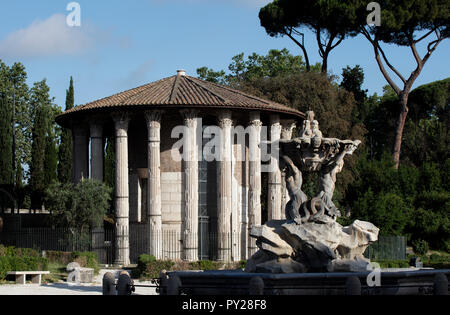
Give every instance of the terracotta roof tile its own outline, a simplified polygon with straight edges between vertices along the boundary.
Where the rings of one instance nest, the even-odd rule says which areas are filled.
[[[105,108],[119,108],[123,106],[163,107],[167,106],[192,107],[237,108],[251,109],[284,113],[293,115],[299,117],[304,117],[304,114],[287,106],[260,98],[220,85],[198,79],[193,77],[182,75],[177,75],[148,84],[104,98],[69,110],[58,116],[57,120],[64,120],[70,117],[72,113],[79,113],[91,110]]]

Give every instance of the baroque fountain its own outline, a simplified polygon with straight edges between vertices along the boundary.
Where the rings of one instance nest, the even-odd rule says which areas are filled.
[[[367,271],[371,262],[362,255],[371,242],[377,241],[379,229],[371,223],[357,220],[352,225],[344,227],[335,220],[342,214],[332,201],[337,174],[343,170],[345,156],[353,154],[360,144],[360,141],[344,140],[323,137],[313,112],[308,112],[299,138],[286,141],[280,141],[280,167],[286,174],[286,187],[289,193],[290,199],[285,208],[286,220],[271,221],[261,226],[257,226],[252,229],[250,236],[257,239],[256,243],[259,249],[247,263],[245,272],[293,273],[297,272],[350,271]],[[302,190],[304,172],[314,172],[319,174],[319,191],[314,198],[309,198]]]

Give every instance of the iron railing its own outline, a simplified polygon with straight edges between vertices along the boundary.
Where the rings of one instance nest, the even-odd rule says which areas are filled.
[[[102,228],[93,230],[83,236],[66,228],[19,228],[17,229],[0,232],[0,244],[22,248],[32,248],[40,250],[65,251],[89,251],[96,252],[101,264],[113,264],[115,256],[116,236],[116,231]],[[150,240],[156,240],[162,260],[179,260],[184,259],[184,246],[187,236],[179,230],[171,230],[165,229],[150,233],[146,224],[131,224],[129,228],[129,239],[130,261],[136,264],[140,255],[150,253]],[[214,260],[223,259],[233,261],[248,258],[247,251],[247,237],[240,233],[225,233],[221,238],[217,232],[193,234],[189,237],[198,240],[198,260]],[[370,245],[364,254],[366,258],[382,260],[406,260],[406,236],[380,236],[378,241]],[[225,250],[219,250],[219,239],[224,239],[221,243],[225,245]]]
[[[384,236],[380,235],[377,241],[371,244],[365,251],[364,256],[372,260],[376,259],[379,260],[406,260],[406,254],[407,238],[404,236]]]

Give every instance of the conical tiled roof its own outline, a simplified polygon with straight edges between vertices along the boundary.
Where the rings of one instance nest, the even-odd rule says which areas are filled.
[[[65,120],[75,114],[102,109],[113,109],[128,108],[126,109],[141,107],[146,109],[157,108],[168,108],[172,107],[181,108],[185,107],[194,108],[212,108],[257,110],[283,113],[303,118],[305,115],[301,112],[287,106],[237,91],[225,86],[205,81],[185,75],[176,75],[120,93],[71,109],[58,116],[57,121]]]

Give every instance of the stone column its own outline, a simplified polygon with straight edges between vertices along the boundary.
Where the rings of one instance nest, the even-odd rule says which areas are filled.
[[[125,112],[117,112],[112,115],[115,125],[115,136],[116,140],[115,157],[115,163],[116,167],[115,172],[115,197],[116,219],[116,255],[115,264],[120,265],[129,265],[130,261],[129,256],[129,182],[128,177],[129,173],[128,160],[128,127],[130,119],[129,115]]]
[[[239,261],[241,258],[241,252],[240,227],[242,215],[242,186],[245,186],[242,180],[242,171],[243,171],[241,158],[242,156],[242,142],[237,141],[235,144],[234,138],[235,134],[233,132],[232,137],[232,152],[231,156],[232,172],[232,177],[231,179],[232,187],[231,225],[231,261]],[[240,176],[240,180],[237,178]]]
[[[248,218],[248,233],[247,237],[248,241],[248,259],[257,251],[256,240],[250,236],[251,227],[261,225],[261,150],[259,146],[261,141],[261,129],[262,123],[260,119],[260,112],[251,112],[250,116],[249,151],[249,195]]]
[[[89,165],[88,134],[88,128],[82,124],[76,123],[73,129],[73,182],[76,184],[80,182],[84,178],[89,178]]]
[[[268,180],[268,220],[277,220],[281,219],[281,172],[279,168],[278,151],[278,142],[280,139],[281,131],[281,127],[279,115],[270,115],[270,133],[271,137],[270,139],[272,144],[271,149],[272,154],[271,163],[273,171],[269,173]]]
[[[101,123],[91,122],[90,125],[91,149],[91,178],[103,182],[104,178],[104,166],[103,168],[104,160],[103,133],[103,127]]]
[[[218,237],[218,261],[229,261],[231,258],[231,223],[232,191],[232,161],[231,157],[232,153],[232,126],[233,124],[231,112],[227,111],[221,111],[218,116],[218,121],[221,128],[220,147],[220,158],[218,164]]]
[[[161,197],[160,147],[160,141],[161,119],[162,112],[158,110],[151,111],[146,111],[145,114],[148,132],[148,183],[147,188],[148,208],[149,240],[149,253],[158,259],[162,258],[162,220]]]
[[[184,227],[184,259],[188,261],[198,261],[198,161],[199,163],[197,136],[197,123],[198,111],[194,110],[183,110],[181,113],[183,117],[186,130],[184,134],[183,153],[184,179],[185,198]]]
[[[281,194],[282,198],[281,207],[281,219],[286,219],[285,212],[285,208],[290,199],[289,194],[286,187],[286,181],[285,172],[282,172],[281,175],[282,190]],[[292,132],[296,125],[294,120],[281,120],[282,129],[281,132],[281,140],[291,140],[292,138]]]

